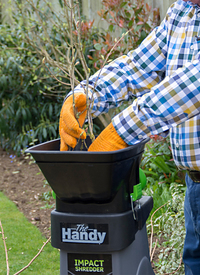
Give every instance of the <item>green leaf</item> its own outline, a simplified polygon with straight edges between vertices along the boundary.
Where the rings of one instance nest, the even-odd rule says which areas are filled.
[[[47,136],[47,132],[46,128],[43,128],[43,136],[46,140]]]
[[[136,33],[143,27],[141,25],[137,25],[135,28],[135,33]]]
[[[110,32],[113,32],[114,26],[111,24],[108,29]]]
[[[49,106],[49,117],[52,117],[53,111],[53,107],[51,103]]]
[[[126,11],[125,12],[125,16],[126,14],[127,18],[130,18],[131,17],[131,13]]]
[[[148,23],[145,23],[144,26],[147,31],[150,31],[151,29],[151,28]]]
[[[5,75],[3,74],[0,79],[0,83],[1,87],[5,89],[7,86],[7,79]]]
[[[27,117],[26,112],[24,108],[22,108],[22,114],[25,121]]]
[[[57,135],[55,130],[53,126],[50,127],[50,128],[54,136],[55,138],[56,136]]]
[[[95,44],[94,47],[95,49],[100,51],[101,50],[103,46],[99,43]]]
[[[142,29],[141,35],[141,39],[145,39],[147,35],[147,33],[143,30]]]
[[[131,28],[132,27],[134,22],[132,21],[134,20],[130,20],[128,24],[128,27]]]
[[[14,61],[13,60],[13,57],[9,57],[7,61],[6,68],[7,70],[10,66],[10,62]]]
[[[120,6],[120,8],[122,8],[128,3],[126,2],[122,2]]]

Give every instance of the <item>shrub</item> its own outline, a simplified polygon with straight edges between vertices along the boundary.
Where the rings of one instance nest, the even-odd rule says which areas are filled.
[[[152,211],[153,215],[152,219],[154,231],[154,235],[159,239],[160,247],[157,261],[153,263],[155,267],[155,273],[160,275],[165,274],[170,274],[179,268],[178,274],[184,274],[184,269],[183,265],[180,265],[185,234],[184,217],[184,199],[186,187],[184,178],[186,173],[178,170],[172,158],[172,156],[169,137],[165,138],[158,136],[152,136],[150,141],[147,145],[142,160],[141,165],[147,177],[147,185],[144,194],[152,196],[154,200],[154,206]],[[147,222],[148,233],[151,234],[151,229],[150,216]]]
[[[185,191],[185,172],[179,171],[174,163],[171,151],[170,142],[169,137],[165,138],[158,136],[152,136],[150,141],[146,146],[141,163],[141,166],[145,173],[147,177],[147,185],[145,191],[146,195],[151,195],[154,199],[154,205],[153,212],[162,205],[172,198],[169,190],[170,184],[174,182],[181,185],[181,190]],[[156,214],[156,216],[162,215],[166,211],[167,207],[162,207]]]
[[[62,95],[62,89],[58,86],[56,96],[47,94],[48,89],[56,90],[57,83],[45,73],[43,66],[41,66],[41,61],[32,48],[21,40],[22,30],[18,29],[13,29],[7,25],[1,25],[0,30],[1,56],[0,61],[1,65],[0,70],[0,128],[1,146],[4,148],[11,148],[20,153],[21,148],[26,147],[32,140],[36,138],[41,142],[44,140],[58,137],[58,118],[61,104],[63,100]]]
[[[96,69],[98,69],[104,65],[105,59],[106,54],[110,52],[109,59],[112,60],[116,58],[121,55],[125,54],[129,51],[134,49],[140,45],[140,44],[147,36],[152,30],[154,27],[158,26],[160,20],[159,15],[159,9],[153,9],[146,3],[145,5],[144,0],[127,1],[119,0],[102,0],[103,8],[98,13],[102,20],[106,21],[108,25],[107,31],[103,32],[101,36],[98,37],[98,40],[94,40],[94,46],[96,50],[93,59],[93,64]]]
[[[104,20],[108,20],[108,31],[99,30],[94,27],[93,21],[87,20],[83,17],[74,22],[70,22],[67,17],[68,13],[67,1],[58,0],[58,5],[60,5],[60,13],[57,14],[49,1],[37,1],[27,0],[24,6],[22,1],[15,0],[12,4],[16,5],[12,26],[6,25],[0,25],[0,36],[1,52],[0,65],[1,63],[0,84],[1,89],[0,96],[0,138],[1,146],[5,148],[11,148],[20,153],[20,150],[25,147],[31,142],[37,140],[41,142],[58,137],[58,119],[64,96],[80,81],[88,77],[85,73],[92,74],[106,61],[102,59],[102,54],[109,52],[112,48],[110,58],[114,58],[125,52],[131,48],[136,47],[151,30],[150,23],[150,7],[142,2],[136,1],[136,5],[132,5],[132,1],[120,2],[121,11],[117,11],[110,1],[104,1],[104,5],[105,9],[99,12]],[[81,44],[81,57],[75,53],[76,42]],[[69,71],[71,67],[74,75],[74,84],[70,80],[70,76]],[[127,31],[131,31],[121,39],[119,44],[115,45],[120,36]],[[120,27],[121,31],[116,35],[116,39],[113,38],[116,26]],[[98,134],[99,129],[98,125],[94,125],[94,133]],[[76,9],[75,16],[79,17],[80,10]],[[134,38],[135,43],[131,46],[130,41]],[[73,39],[74,48],[70,46]],[[113,36],[109,36],[109,32],[113,32]],[[116,14],[116,23],[113,21]],[[126,23],[129,19],[130,24]],[[77,5],[77,1],[73,2]]]
[[[156,268],[155,272],[159,275],[176,273],[177,270],[177,274],[184,274],[184,266],[182,262],[181,264],[182,258],[182,253],[184,242],[185,235],[184,214],[184,195],[185,193],[181,190],[181,186],[176,183],[172,183],[169,188],[169,192],[173,198],[167,203],[166,211],[161,215],[154,221],[154,225],[158,230],[158,237],[159,237],[165,240],[161,243],[162,249],[160,249],[158,257],[158,262],[154,264]]]

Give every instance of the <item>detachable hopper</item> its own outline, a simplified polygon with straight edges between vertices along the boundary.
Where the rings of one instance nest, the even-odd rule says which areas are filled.
[[[95,202],[102,203],[111,201],[118,191],[119,189],[123,188],[124,196],[126,196],[132,192],[133,185],[139,183],[139,166],[145,143],[149,140],[145,140],[137,145],[131,146],[121,150],[109,152],[88,152],[86,148],[90,143],[89,136],[86,140],[86,147],[81,140],[74,151],[59,152],[60,144],[60,139],[58,139],[40,144],[32,147],[26,150],[26,153],[30,153],[33,157],[56,195],[61,201],[68,202],[87,202],[91,203]]]

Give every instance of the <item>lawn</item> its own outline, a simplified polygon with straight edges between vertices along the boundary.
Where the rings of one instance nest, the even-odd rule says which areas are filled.
[[[17,209],[16,205],[12,202],[0,192],[0,218],[3,228],[5,237],[7,238],[6,241],[7,249],[9,249],[8,256],[9,261],[10,275],[13,275],[27,265],[38,252],[46,240],[46,238],[42,236],[41,232],[25,218],[23,214]],[[60,262],[59,257],[59,251],[52,247],[49,242],[44,248],[42,252],[39,256],[22,274],[24,275],[28,274],[35,275],[41,274],[46,275],[51,274],[58,275],[60,271],[59,270],[59,266]],[[0,243],[0,274],[7,274],[6,259],[4,246],[1,234]]]

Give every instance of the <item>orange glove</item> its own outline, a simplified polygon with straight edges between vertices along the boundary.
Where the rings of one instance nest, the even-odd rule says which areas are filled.
[[[121,149],[128,147],[128,144],[124,142],[122,138],[119,136],[114,127],[112,123],[110,123],[101,133],[90,146],[88,150],[89,151],[113,151]]]
[[[79,116],[78,120],[76,119],[73,106],[73,95],[70,95],[65,101],[62,107],[60,115],[59,127],[59,131],[61,140],[60,151],[64,151],[68,150],[68,146],[70,146],[73,148],[76,146],[78,137],[79,138],[84,139],[86,138],[86,133],[81,127],[83,126],[86,116],[87,111],[86,110],[86,95],[82,93],[75,93],[74,96],[74,101],[76,112]]]

